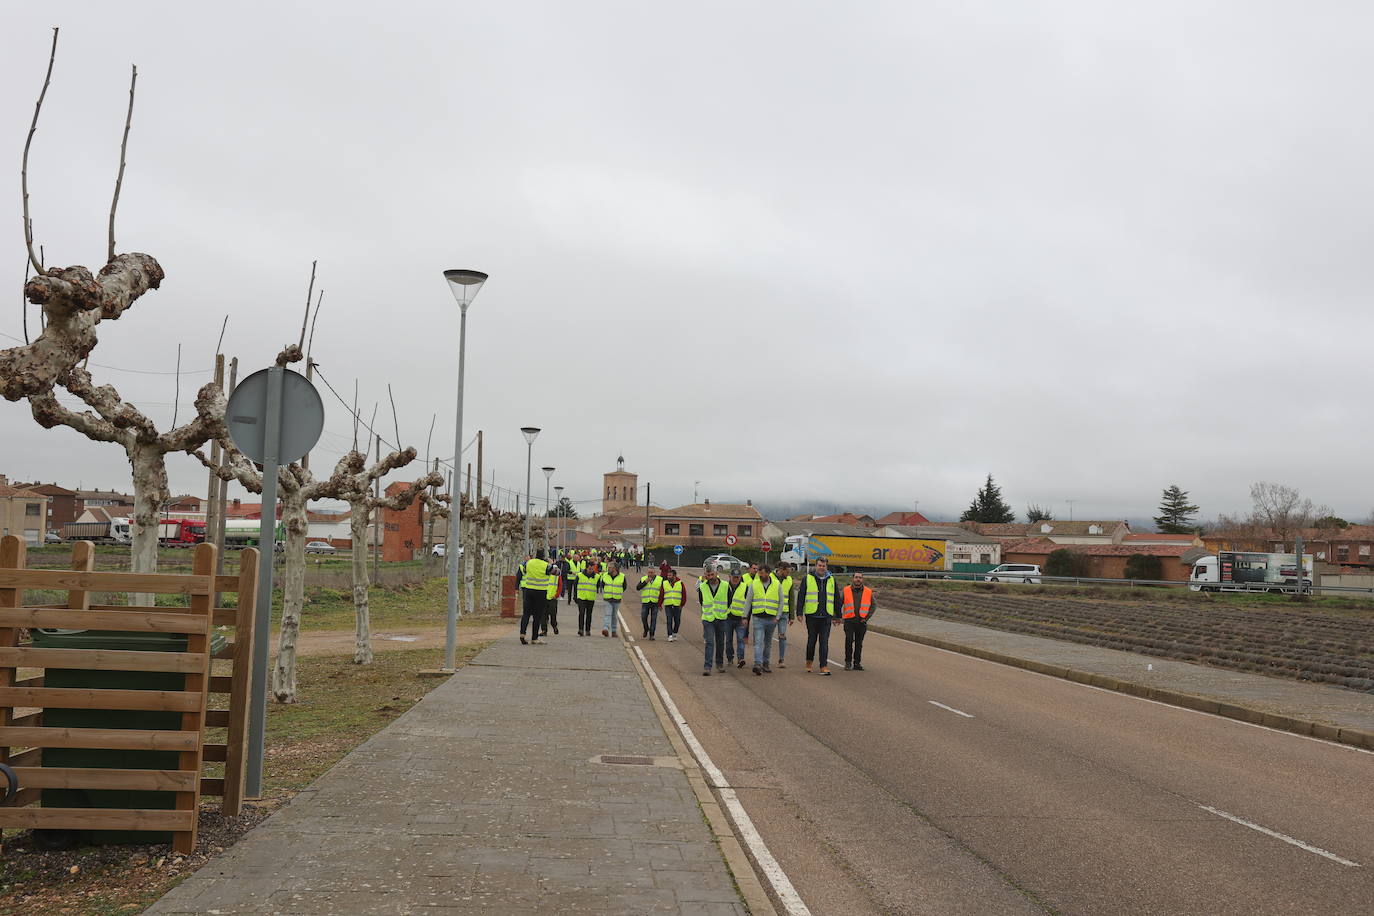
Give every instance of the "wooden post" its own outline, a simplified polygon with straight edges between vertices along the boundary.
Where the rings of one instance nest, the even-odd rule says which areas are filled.
[[[483,433],[480,429],[477,435],[477,477],[476,502],[480,502],[482,497],[483,471]]]
[[[26,544],[20,537],[6,536],[0,539],[0,569],[24,569],[26,561]],[[0,608],[19,608],[23,603],[23,588],[0,588]],[[0,628],[0,648],[15,648],[18,644],[18,628]],[[0,687],[11,687],[15,685],[17,671],[16,667],[0,667]],[[0,706],[0,727],[10,727],[13,718],[11,706]],[[0,762],[9,762],[10,757],[8,745],[0,744]]]
[[[380,581],[379,572],[380,555],[382,534],[381,529],[381,508],[374,505],[373,510],[374,514],[373,533],[373,566],[372,585],[378,585]],[[380,500],[381,496],[380,477],[374,481],[374,500]],[[376,461],[380,464],[381,439],[377,435],[376,452]]]
[[[207,542],[214,543],[218,529],[218,520],[223,508],[218,502],[220,480],[214,470],[209,470],[206,503],[206,515],[205,538]],[[216,383],[223,389],[225,366],[224,354],[216,354],[214,374]],[[213,467],[218,467],[222,459],[220,442],[216,440],[211,443],[210,461]]]
[[[199,708],[182,713],[181,731],[195,731],[198,736],[194,749],[180,752],[178,770],[195,773],[192,791],[177,792],[177,811],[189,811],[192,815],[189,831],[179,831],[173,834],[173,850],[186,856],[194,851],[198,829],[199,777],[202,767],[202,753],[211,662],[209,647],[213,627],[204,632],[187,633],[187,653],[198,657],[204,662],[200,670],[185,675],[184,691],[200,693]],[[213,544],[203,543],[194,547],[192,576],[214,576],[216,563],[216,550]],[[213,617],[213,589],[208,593],[191,596],[190,604],[191,612],[211,622]]]
[[[228,817],[237,817],[241,812],[243,797],[254,634],[253,627],[257,595],[259,552],[257,548],[245,548],[240,555],[240,561],[232,675],[229,706],[229,716],[222,802],[222,813]]]
[[[94,544],[89,541],[78,541],[73,546],[71,561],[71,570],[78,572],[94,572]],[[90,606],[90,596],[87,590],[69,589],[67,609],[87,610]]]

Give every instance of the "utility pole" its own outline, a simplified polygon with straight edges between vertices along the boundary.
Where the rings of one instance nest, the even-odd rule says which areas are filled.
[[[650,535],[650,520],[651,492],[651,484],[646,482],[646,498],[645,515],[644,538],[644,561],[648,563],[648,551]]]

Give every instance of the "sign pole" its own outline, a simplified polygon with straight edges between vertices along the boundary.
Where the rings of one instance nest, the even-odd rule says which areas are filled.
[[[281,423],[281,407],[284,371],[280,366],[268,369],[264,425],[263,479],[259,545],[265,559],[259,565],[259,581],[254,626],[250,713],[245,792],[248,797],[261,798],[265,742],[266,688],[268,665],[268,644],[272,601],[276,532],[276,511]]]

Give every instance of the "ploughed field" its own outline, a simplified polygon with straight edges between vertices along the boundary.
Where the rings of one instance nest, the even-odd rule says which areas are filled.
[[[1130,601],[1015,593],[1014,586],[990,586],[998,591],[942,589],[938,587],[882,588],[880,606],[963,623],[1245,671],[1318,682],[1374,693],[1374,612],[1340,614],[1292,610],[1282,607],[1230,606],[1204,601]]]

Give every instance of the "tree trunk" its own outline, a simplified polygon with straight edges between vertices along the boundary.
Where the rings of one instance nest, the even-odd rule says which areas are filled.
[[[304,599],[304,549],[307,533],[306,500],[298,487],[282,493],[282,522],[285,529],[284,571],[282,588],[283,608],[277,657],[274,669],[272,688],[275,699],[280,703],[294,703],[297,698],[296,665],[296,648]]]
[[[465,513],[460,520],[462,531],[461,539],[464,547],[460,570],[463,582],[464,611],[468,615],[475,613],[474,597],[475,589],[475,560],[478,550],[472,539],[473,527],[471,520],[467,515],[466,511],[470,511],[470,507],[465,507]]]
[[[158,566],[160,510],[169,497],[164,454],[152,443],[135,442],[125,447],[131,468],[135,502],[131,528],[132,535],[130,569],[133,573],[156,573]],[[155,595],[138,593],[127,596],[131,605],[152,606],[155,601]]]
[[[373,652],[370,641],[369,577],[367,547],[368,512],[365,502],[354,502],[350,514],[350,528],[352,540],[352,586],[356,620],[355,664],[370,664],[373,660]]]

